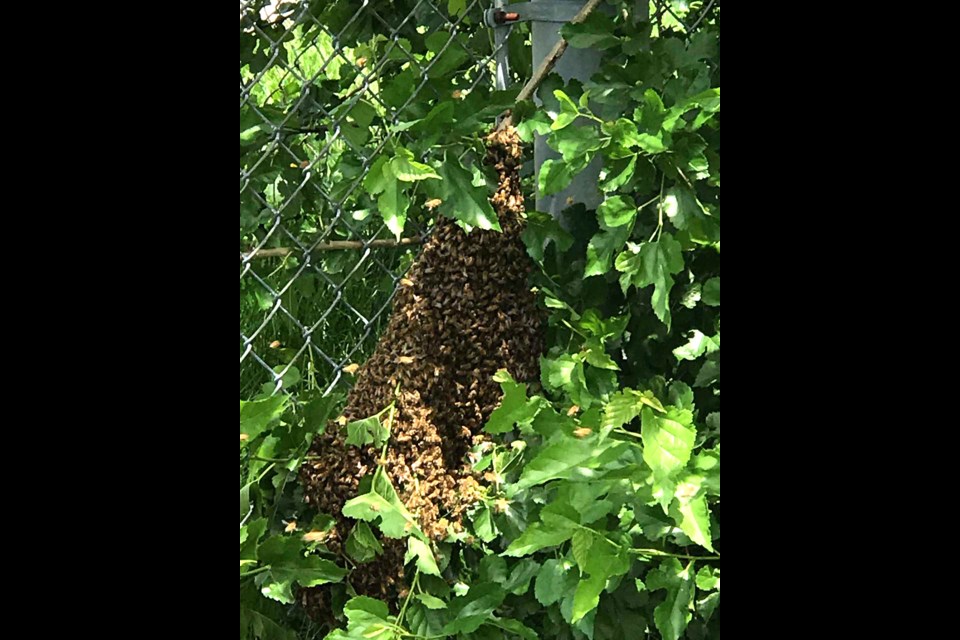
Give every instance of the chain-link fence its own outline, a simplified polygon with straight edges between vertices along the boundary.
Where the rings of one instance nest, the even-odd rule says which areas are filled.
[[[402,209],[387,215],[368,177],[379,161],[412,148],[426,149],[418,160],[442,157],[444,149],[423,143],[455,120],[470,117],[492,123],[501,106],[496,97],[497,60],[501,63],[500,88],[524,82],[531,75],[530,27],[525,21],[492,30],[484,21],[484,12],[493,7],[494,0],[241,0],[240,153],[241,306],[240,311],[241,399],[295,385],[328,394],[371,352],[386,317],[396,285],[437,213],[424,192],[396,194]],[[650,20],[660,27],[693,32],[715,2],[685,3],[664,0],[648,4]],[[700,10],[690,14],[689,4],[698,4]]]
[[[241,240],[241,398],[286,385],[309,385],[326,393],[369,353],[388,310],[395,286],[431,222],[431,209],[413,195],[405,220],[392,220],[391,230],[363,182],[369,170],[388,149],[392,153],[424,134],[424,120],[434,119],[442,127],[436,106],[455,99],[466,109],[477,109],[493,88],[495,46],[492,31],[483,25],[483,12],[490,4],[476,0],[338,0],[323,2],[272,0],[241,0],[241,61],[240,84],[241,145],[240,180]]]

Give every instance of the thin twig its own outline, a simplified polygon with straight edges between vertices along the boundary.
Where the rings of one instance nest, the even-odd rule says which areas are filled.
[[[310,249],[310,253],[337,250],[356,250],[368,247],[374,248],[416,245],[421,243],[422,237],[409,237],[398,240],[390,239],[378,239],[367,242],[359,241],[333,241],[318,245]],[[285,247],[262,249],[254,252],[240,253],[243,260],[251,259],[281,257],[303,253],[300,249]]]
[[[545,57],[518,95],[516,101],[520,102],[529,99],[560,59],[568,46],[568,42],[561,37],[549,53]],[[584,21],[602,0],[588,0],[577,14],[570,20],[570,24],[576,24]],[[512,124],[512,114],[507,113],[497,128],[501,130]]]

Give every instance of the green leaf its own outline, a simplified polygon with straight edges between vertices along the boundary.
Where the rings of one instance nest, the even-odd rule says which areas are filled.
[[[471,173],[461,166],[459,160],[449,156],[439,170],[444,180],[441,184],[442,202],[440,209],[442,214],[480,229],[501,231],[497,216],[489,202],[486,188],[473,186]]]
[[[383,165],[384,189],[377,202],[380,213],[388,229],[395,235],[398,240],[401,238],[406,219],[410,201],[407,195],[403,191],[400,183],[393,172],[390,164]]]
[[[561,227],[556,219],[547,214],[536,211],[530,211],[521,237],[526,245],[528,254],[538,262],[543,262],[547,247],[551,242],[555,245],[557,253],[561,254],[569,249],[573,242],[573,236]]]
[[[261,588],[263,594],[269,598],[288,604],[294,603],[292,586],[295,581],[305,587],[309,587],[339,581],[346,575],[346,571],[330,561],[314,556],[304,556],[302,542],[297,538],[277,535],[267,539],[259,548],[259,559],[261,563],[270,565],[270,571]]]
[[[424,593],[419,593],[414,596],[423,603],[426,608],[433,610],[447,609],[447,603],[437,597]]]
[[[271,424],[280,418],[287,405],[288,396],[274,396],[266,399],[246,402],[240,400],[240,433],[248,436],[247,442],[256,438]]]
[[[685,187],[675,186],[667,190],[664,197],[664,212],[677,229],[690,231],[698,237],[704,236],[706,232],[704,225],[713,223],[710,216],[692,191]]]
[[[532,559],[523,559],[513,567],[510,572],[509,576],[503,584],[503,588],[509,593],[516,595],[523,595],[528,591],[530,582],[533,578],[537,576],[540,570],[540,564]]]
[[[357,523],[347,540],[345,546],[348,553],[353,559],[360,563],[368,562],[383,552],[383,548],[381,544],[377,539],[367,523],[362,521]]]
[[[669,406],[667,415],[659,415],[646,405],[641,412],[641,434],[644,446],[643,459],[653,471],[655,485],[662,487],[672,486],[668,483],[685,467],[690,458],[697,433],[692,426],[692,413],[688,410],[679,410]],[[660,502],[665,506],[673,496],[670,490],[671,495]]]
[[[415,535],[422,540],[427,540],[413,517],[403,504],[385,473],[383,467],[379,467],[374,476],[373,487],[371,491],[348,501],[344,506],[342,511],[345,516],[367,522],[376,522],[384,535],[391,538],[402,538],[409,534]]]
[[[337,630],[326,636],[325,640],[395,640],[397,636],[393,617],[389,615],[389,610],[386,603],[364,596],[359,596],[351,599],[344,605],[343,611],[347,618],[347,628],[345,633],[341,630]]]
[[[527,464],[515,486],[520,490],[556,479],[589,478],[597,474],[595,470],[608,461],[616,458],[629,446],[625,443],[606,442],[601,445],[594,436],[582,439],[565,439],[546,447],[532,460]]]
[[[556,131],[548,137],[548,144],[561,153],[564,161],[576,167],[580,167],[577,172],[589,162],[590,154],[602,148],[608,144],[608,140],[600,137],[593,125],[574,127],[567,127],[560,131]]]
[[[587,258],[584,273],[584,278],[606,274],[613,264],[613,257],[615,253],[623,248],[633,229],[632,225],[627,225],[614,228],[608,231],[601,231],[592,237],[587,248]]]
[[[582,572],[590,575],[578,583],[574,597],[571,623],[575,623],[582,619],[599,605],[599,598],[609,578],[628,572],[631,563],[624,553],[620,552],[613,546],[605,542],[598,540],[591,544],[583,559]]]
[[[538,398],[527,399],[527,384],[517,384],[508,374],[506,379],[499,379],[504,394],[500,405],[491,414],[484,428],[486,432],[493,434],[500,434],[512,431],[515,425],[522,425],[529,424],[539,411],[542,401]]]
[[[416,558],[416,566],[422,573],[430,575],[440,576],[440,571],[438,567],[433,553],[428,545],[421,540],[413,537],[408,539],[408,549],[405,557],[404,564],[409,563],[411,559]]]
[[[559,192],[566,188],[571,182],[574,176],[570,166],[566,163],[559,159],[548,159],[541,165],[538,180],[538,187],[541,195],[551,195]]]
[[[637,217],[637,207],[632,197],[628,196],[615,196],[606,199],[597,209],[597,215],[604,225],[608,228],[627,226],[632,226]]]
[[[703,303],[709,306],[720,306],[720,277],[715,277],[706,281],[703,286],[702,299]]]
[[[579,528],[572,536],[571,543],[572,553],[582,571],[586,571],[586,567],[589,561],[589,556],[595,537],[593,533]]]
[[[588,364],[598,368],[615,371],[619,371],[620,367],[614,361],[606,352],[599,338],[590,338],[584,342],[584,348],[587,349],[585,357]]]
[[[655,314],[669,329],[671,322],[671,315],[669,307],[669,295],[675,282],[671,276],[683,270],[684,266],[680,243],[667,233],[663,233],[657,241],[644,243],[639,246],[627,245],[631,249],[617,256],[615,264],[617,270],[623,274],[620,280],[622,288],[625,294],[631,285],[640,289],[654,284],[652,302]]]
[[[720,350],[720,335],[718,334],[712,338],[707,336],[698,330],[692,330],[690,340],[684,345],[673,350],[674,355],[680,360],[688,360],[693,361],[705,354],[713,353]]]
[[[583,21],[579,23],[566,23],[561,28],[561,35],[572,47],[602,50],[617,46],[620,42],[619,38],[613,35],[615,26],[610,17],[600,12],[593,12]]]
[[[713,550],[710,528],[710,516],[705,495],[700,495],[688,501],[678,500],[671,504],[670,513],[682,531],[696,543],[712,552]]]
[[[510,557],[522,557],[545,548],[557,546],[567,541],[573,534],[573,529],[557,529],[542,523],[535,523],[528,526],[518,538],[511,543],[503,555]]]
[[[570,568],[563,560],[550,559],[545,561],[537,577],[535,584],[535,596],[538,602],[545,607],[559,602],[564,595],[566,579]]]
[[[517,635],[526,640],[537,640],[539,636],[537,632],[514,619],[506,618],[494,618],[485,622],[486,626],[492,627],[509,632],[510,634]]]
[[[715,567],[703,566],[698,572],[696,576],[696,584],[698,588],[707,591],[720,589],[720,569]]]
[[[467,0],[448,0],[447,6],[448,8],[448,13],[452,16],[458,16],[464,13],[466,9]]]
[[[381,155],[369,168],[363,182],[363,186],[369,195],[373,196],[383,192],[386,188],[388,180],[384,173],[384,169],[391,159],[385,155]]]
[[[346,426],[348,435],[344,442],[348,445],[358,447],[373,444],[379,447],[383,445],[389,437],[389,431],[386,425],[383,425],[377,416],[372,416],[364,419],[350,422]]]
[[[718,605],[719,605],[720,596],[720,592],[714,592],[697,601],[696,607],[698,612],[705,621],[709,621]]]
[[[625,185],[633,178],[637,163],[637,155],[634,154],[627,159],[622,159],[613,165],[614,170],[608,171],[605,178],[600,184],[600,190],[606,193],[615,191]],[[622,160],[627,160],[624,164]]]
[[[646,581],[647,588],[651,591],[664,589],[668,592],[665,600],[656,607],[654,614],[655,623],[664,640],[679,640],[692,617],[690,606],[694,591],[694,583],[691,573],[693,565],[692,561],[685,569],[676,558],[670,558],[663,561],[660,566],[648,573]]]
[[[551,131],[551,126],[552,122],[548,114],[545,111],[539,110],[524,118],[516,127],[518,134],[523,141],[528,143],[534,141],[535,135],[545,135]]]
[[[574,122],[579,116],[578,114],[574,113],[563,112],[558,115],[549,128],[555,131],[564,129]]]
[[[470,633],[475,631],[488,620],[490,616],[503,601],[506,596],[506,592],[496,584],[488,583],[474,584],[465,596],[456,598],[449,606],[454,619],[444,627],[443,633],[452,635],[458,633]]]
[[[405,148],[398,147],[396,156],[391,160],[390,165],[391,172],[399,181],[411,182],[429,179],[440,179],[440,177],[432,168],[425,164],[415,161],[413,153]]]
[[[258,558],[258,546],[260,537],[266,532],[267,526],[267,520],[264,518],[259,518],[250,522],[241,528],[240,537],[240,561],[256,561]]]

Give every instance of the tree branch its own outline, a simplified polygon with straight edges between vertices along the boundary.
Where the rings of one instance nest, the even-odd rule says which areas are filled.
[[[552,70],[564,53],[568,45],[566,39],[560,38],[533,73],[530,79],[521,90],[517,97],[517,102],[530,99],[538,87]],[[576,24],[584,21],[600,3],[603,0],[588,0],[580,11],[570,20],[569,24]],[[512,114],[508,111],[498,126],[499,131],[513,124]]]
[[[309,253],[339,250],[356,250],[368,247],[374,248],[418,245],[423,239],[419,237],[409,237],[398,240],[390,239],[378,239],[366,242],[360,241],[333,241],[318,245],[311,249]],[[280,257],[285,257],[302,253],[300,248],[279,247],[259,250],[254,252],[241,253],[242,260]]]

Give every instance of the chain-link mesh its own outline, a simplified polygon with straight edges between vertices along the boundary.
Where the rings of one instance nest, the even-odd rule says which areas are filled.
[[[241,62],[240,85],[241,135],[240,205],[241,213],[241,397],[298,383],[328,392],[342,379],[344,368],[367,357],[386,315],[395,286],[430,223],[430,210],[415,201],[398,242],[376,210],[376,203],[361,186],[368,171],[382,154],[412,139],[411,124],[425,117],[432,104],[491,90],[494,52],[491,33],[483,24],[483,11],[490,4],[476,0],[378,0],[319,2],[273,0],[241,0]]]
[[[418,137],[416,123],[429,120],[431,108],[452,97],[463,101],[463,109],[475,109],[494,88],[496,47],[492,30],[484,25],[483,12],[494,4],[490,0],[240,0],[241,59],[240,82],[241,153],[240,170],[241,249],[240,282],[241,291],[240,328],[241,398],[298,384],[327,393],[338,384],[353,363],[361,363],[373,348],[397,283],[430,225],[432,214],[423,197],[412,203],[399,241],[384,222],[375,200],[363,187],[367,174],[380,158]],[[662,27],[692,32],[709,11],[712,0],[693,13],[686,4],[659,0],[650,4],[650,19]],[[531,66],[527,22],[505,27],[516,31],[500,45],[510,50],[510,66],[514,82],[527,80]]]

